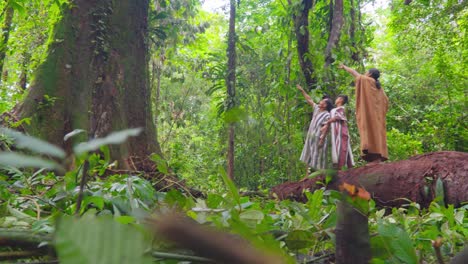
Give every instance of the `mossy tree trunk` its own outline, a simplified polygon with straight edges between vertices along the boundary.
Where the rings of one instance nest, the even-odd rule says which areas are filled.
[[[230,16],[229,21],[228,44],[227,52],[228,60],[228,71],[226,80],[227,90],[227,97],[225,105],[227,112],[235,107],[236,107],[236,100],[235,96],[236,86],[236,33],[235,29],[236,7],[236,0],[230,0]],[[230,179],[234,180],[234,156],[235,147],[234,143],[235,139],[235,124],[231,121],[228,125],[228,140],[227,163],[227,174]]]
[[[63,6],[63,18],[55,27],[54,35],[49,46],[47,59],[37,70],[28,94],[24,101],[15,107],[14,112],[18,118],[31,118],[31,124],[26,126],[27,132],[70,150],[71,143],[64,144],[63,136],[74,129],[87,129],[89,138],[101,137],[111,132],[127,128],[142,127],[145,131],[139,136],[131,139],[125,144],[111,147],[112,158],[119,159],[129,155],[136,156],[144,156],[154,152],[160,152],[152,116],[148,75],[147,20],[149,0],[73,0],[69,6]],[[75,141],[86,140],[85,135]]]

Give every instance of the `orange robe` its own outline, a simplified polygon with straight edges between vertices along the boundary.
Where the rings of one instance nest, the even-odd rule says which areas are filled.
[[[386,115],[388,108],[388,99],[383,89],[383,88],[378,89],[373,78],[361,75],[356,78],[356,116],[357,124],[360,136],[360,145],[362,158],[367,161],[371,161],[378,157],[379,157],[383,160],[388,160],[388,155],[386,135]]]

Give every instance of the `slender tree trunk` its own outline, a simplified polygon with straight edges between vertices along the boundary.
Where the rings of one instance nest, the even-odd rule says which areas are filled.
[[[359,9],[359,2],[356,3],[356,6],[355,4],[355,0],[350,0],[351,10],[350,8],[351,25],[350,23],[349,33],[352,44],[352,46],[354,49],[351,56],[352,60],[356,62],[360,62],[360,58],[357,45],[356,38],[356,26],[359,21],[357,21],[356,14],[356,9]]]
[[[14,14],[14,9],[10,6],[7,4],[5,14],[5,19],[2,26],[2,39],[0,45],[0,73],[3,73],[4,64],[6,56],[6,52],[8,47],[9,33],[10,35],[11,26]]]
[[[160,151],[152,118],[148,73],[147,42],[147,30],[148,0],[75,0],[70,6],[64,7],[62,20],[58,23],[54,31],[54,41],[49,47],[47,60],[35,71],[35,80],[24,102],[16,107],[14,113],[20,118],[31,117],[31,124],[26,127],[29,133],[66,148],[72,147],[63,143],[63,135],[77,128],[88,130],[91,138],[104,136],[113,131],[134,127],[142,127],[145,131],[139,136],[131,139],[125,144],[111,147],[112,157],[118,159],[128,155],[141,156]],[[85,136],[75,140],[87,140]]]
[[[309,49],[309,23],[308,19],[309,15],[309,11],[312,9],[314,1],[312,0],[303,0],[299,10],[298,11],[294,11],[293,16],[294,26],[297,43],[297,47],[301,69],[305,78],[307,89],[308,90],[314,89],[317,82],[316,77],[314,77],[314,68],[312,62],[310,58]],[[291,0],[288,0],[290,7],[292,4]]]
[[[226,111],[228,111],[236,106],[235,99],[236,77],[236,47],[235,49],[236,41],[235,23],[236,11],[236,0],[230,0],[230,17],[229,22],[228,45],[227,51],[228,59],[228,72],[226,82],[227,88],[227,92]],[[227,165],[227,172],[228,176],[232,181],[234,178],[234,152],[235,124],[231,122],[228,126],[228,142]]]
[[[343,0],[335,0],[335,4],[333,6],[332,19],[329,37],[325,52],[325,67],[329,67],[330,64],[334,62],[332,55],[332,51],[334,47],[335,48],[339,41],[340,37],[341,30],[344,22],[343,13]]]
[[[21,90],[21,92],[24,92],[25,91],[27,87],[28,77],[28,67],[30,60],[31,56],[32,55],[27,52],[24,52],[23,55],[23,59],[21,67],[21,71],[19,79],[18,84],[17,84]]]

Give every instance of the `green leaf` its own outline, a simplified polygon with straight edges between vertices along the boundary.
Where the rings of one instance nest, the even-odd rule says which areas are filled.
[[[53,161],[40,158],[17,153],[9,152],[0,152],[0,165],[11,166],[17,168],[39,168],[52,169],[65,170],[59,165]]]
[[[140,231],[129,225],[123,225],[117,222],[109,216],[97,217],[87,215],[79,219],[67,216],[60,219],[55,237],[55,244],[58,256],[60,262],[72,264],[77,263],[98,263],[102,264],[125,263],[152,263],[151,257],[144,253],[150,244],[145,242],[143,234]]]
[[[246,210],[239,214],[240,219],[250,225],[255,226],[255,224],[258,224],[264,219],[264,215],[262,211],[256,210]]]
[[[218,167],[218,172],[225,185],[225,186],[228,190],[228,197],[235,202],[235,204],[239,205],[239,210],[240,208],[240,196],[237,188],[232,180],[228,178],[228,177],[225,171],[222,167]]]
[[[16,1],[10,0],[9,3],[13,9],[22,15],[23,15],[27,12],[26,11],[23,5],[19,3],[17,2],[19,1]]]
[[[88,205],[93,204],[100,210],[102,210],[104,207],[104,198],[99,196],[86,196],[83,200],[83,210],[85,210]]]
[[[127,215],[123,216],[115,217],[115,220],[120,223],[123,224],[128,224],[135,223],[136,220],[135,217],[131,216],[128,216]]]
[[[33,217],[18,210],[12,207],[8,204],[7,207],[9,213],[16,218],[20,220],[21,220],[25,221],[29,223],[33,223],[36,219]]]
[[[246,119],[247,117],[248,116],[246,111],[240,108],[236,107],[235,108],[229,109],[230,110],[224,112],[224,121],[227,123],[232,123],[240,121]]]
[[[44,154],[63,159],[66,155],[65,151],[58,147],[54,145],[49,143],[33,137],[27,136],[17,131],[2,127],[1,126],[0,133],[5,135],[14,139],[17,147],[23,149],[27,149],[37,153]]]
[[[398,259],[403,263],[412,264],[418,264],[418,259],[416,253],[411,240],[408,234],[401,228],[394,224],[386,223],[379,221],[377,230],[382,239],[383,246],[389,251],[387,253],[394,257]]]
[[[444,206],[445,206],[444,193],[444,188],[443,183],[440,177],[436,180],[435,196],[436,194],[435,200],[439,205]]]
[[[128,129],[116,132],[114,132],[103,138],[99,138],[86,142],[81,143],[74,147],[74,152],[78,155],[82,154],[86,152],[94,151],[98,149],[102,146],[112,144],[119,144],[125,142],[129,137],[134,136],[138,136],[142,132],[142,128],[131,128],[133,129]]]
[[[285,237],[285,242],[289,249],[292,250],[296,250],[311,247],[314,243],[313,235],[310,231],[302,230],[295,230],[291,232],[290,232],[286,238]]]
[[[155,162],[157,167],[158,171],[164,174],[168,174],[168,167],[169,167],[166,160],[159,155],[157,154],[152,154],[150,157],[151,160]]]

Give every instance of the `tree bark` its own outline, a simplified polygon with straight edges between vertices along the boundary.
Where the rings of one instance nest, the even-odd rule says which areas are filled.
[[[335,4],[333,6],[332,19],[329,37],[328,40],[325,52],[325,67],[329,67],[329,66],[334,60],[332,56],[332,49],[335,48],[339,41],[340,37],[341,30],[344,22],[343,13],[343,0],[335,0]]]
[[[145,156],[151,153],[160,151],[152,118],[148,75],[147,40],[147,30],[148,0],[124,0],[120,1],[102,0],[75,0],[70,6],[63,6],[63,17],[54,30],[53,42],[48,48],[48,57],[35,73],[35,79],[27,96],[23,102],[15,107],[14,114],[20,118],[31,118],[31,124],[26,127],[27,132],[67,149],[71,149],[71,144],[64,145],[63,136],[74,129],[86,129],[90,138],[102,137],[113,131],[134,127],[142,127],[145,131],[139,136],[131,139],[127,142],[118,146],[111,146],[111,154],[113,159],[120,159],[126,156]],[[75,138],[75,142],[86,140],[86,136]]]
[[[350,0],[350,15],[351,21],[349,30],[349,34],[353,48],[351,56],[352,60],[357,64],[362,65],[362,57],[364,56],[362,46],[362,39],[366,38],[363,34],[364,29],[361,25],[362,20],[360,6],[360,0]],[[360,34],[360,36],[357,35]]]
[[[7,50],[10,31],[13,18],[14,14],[14,9],[7,3],[5,14],[5,19],[2,26],[2,40],[0,48],[0,73],[3,73],[4,64],[6,56],[6,52]]]
[[[408,203],[406,199],[418,203],[423,207],[428,207],[437,195],[443,195],[444,202],[456,206],[468,201],[468,158],[468,153],[451,151],[442,151],[416,156],[406,160],[387,163],[371,163],[361,167],[339,172],[327,187],[329,189],[336,189],[344,182],[365,188],[372,196],[377,205],[383,207],[397,207]],[[325,176],[321,175],[316,178],[302,180],[298,182],[287,182],[272,188],[272,194],[280,199],[293,199],[299,201],[306,201],[304,190],[308,189],[312,192],[324,186],[316,181],[325,182]],[[443,193],[437,193],[437,181],[443,181]]]
[[[315,88],[317,81],[314,75],[314,67],[310,58],[309,49],[309,20],[308,22],[309,13],[313,6],[314,2],[313,0],[303,0],[299,10],[293,13],[294,28],[296,37],[299,60],[302,72],[305,78],[307,90],[309,91]],[[290,7],[292,4],[291,0],[288,0]]]
[[[371,253],[370,238],[368,226],[368,218],[351,205],[346,202],[341,201],[337,203],[337,222],[335,230],[336,239],[336,249],[335,258],[336,264],[370,263],[371,258]]]
[[[229,22],[228,45],[227,51],[228,61],[228,71],[226,80],[227,90],[226,111],[230,110],[236,106],[235,100],[236,76],[236,35],[235,28],[236,6],[236,0],[230,0],[230,17]],[[227,173],[228,177],[232,180],[234,179],[234,146],[235,130],[234,123],[228,123],[228,141],[227,164]]]

